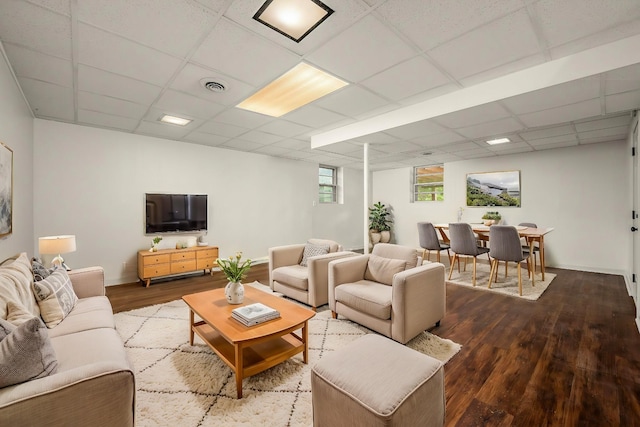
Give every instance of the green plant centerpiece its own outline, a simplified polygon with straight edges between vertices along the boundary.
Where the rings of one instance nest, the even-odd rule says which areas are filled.
[[[488,226],[499,223],[501,219],[502,218],[500,213],[496,211],[487,211],[482,217],[483,221],[484,219],[484,224]]]
[[[369,207],[369,226],[371,242],[374,245],[379,242],[388,243],[390,240],[390,232],[393,221],[390,217],[391,213],[385,205],[380,202],[376,202],[373,207]]]
[[[158,236],[155,236],[152,241],[152,245],[149,251],[152,252],[156,252],[158,249],[158,244],[162,241],[162,237]]]
[[[225,286],[225,296],[229,304],[241,304],[244,299],[244,288],[240,281],[245,277],[251,266],[252,261],[249,259],[242,261],[242,252],[237,252],[235,256],[231,256],[227,259],[216,259],[216,263],[227,279],[229,283]]]

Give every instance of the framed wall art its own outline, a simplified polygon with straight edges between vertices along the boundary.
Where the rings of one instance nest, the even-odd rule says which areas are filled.
[[[12,234],[13,193],[13,151],[7,146],[4,143],[0,142],[0,238]]]
[[[520,178],[520,170],[515,171],[507,171],[476,173],[468,173],[466,185],[467,191],[467,206],[504,206],[521,207]]]

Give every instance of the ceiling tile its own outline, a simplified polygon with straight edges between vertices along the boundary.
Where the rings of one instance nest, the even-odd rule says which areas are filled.
[[[286,120],[316,129],[343,120],[348,120],[345,116],[311,105],[308,105],[291,112],[283,116]]]
[[[578,141],[577,139],[573,139],[573,140],[564,141],[560,141],[556,143],[550,144],[545,144],[537,145],[534,147],[535,151],[536,151],[559,148],[565,147],[576,146],[578,145]]]
[[[182,61],[166,54],[92,27],[85,24],[79,24],[78,57],[79,63],[108,71],[160,86],[164,86],[180,65]]]
[[[482,123],[457,129],[456,131],[462,135],[471,138],[481,138],[486,137],[501,136],[524,129],[523,125],[511,117],[488,122]]]
[[[450,79],[442,73],[433,65],[423,57],[418,56],[410,59],[377,74],[362,81],[361,85],[391,100],[397,101],[417,94],[449,83]]]
[[[202,132],[225,137],[232,138],[247,132],[249,129],[242,127],[214,121],[208,121],[196,130]]]
[[[513,152],[513,150],[519,150],[532,151],[531,147],[528,143],[524,142],[510,142],[512,143],[497,144],[492,146],[487,144],[486,149],[492,152],[498,153]]]
[[[292,137],[304,134],[310,132],[312,128],[294,123],[282,120],[278,120],[267,123],[263,126],[259,127],[258,130],[277,135],[284,137]]]
[[[87,92],[78,91],[78,108],[85,110],[85,113],[90,111],[128,118],[131,119],[137,123],[147,113],[147,107],[143,105],[119,99]]]
[[[78,2],[78,19],[82,21],[163,52],[178,56],[185,57],[201,38],[210,31],[218,17],[213,11],[203,8],[192,2],[171,0],[154,0],[151,8],[149,1],[113,0],[106,2],[102,0],[83,0]]]
[[[380,6],[377,10],[386,20],[394,24],[415,43],[423,50],[427,50],[468,32],[470,28],[476,28],[523,7],[522,1],[516,0],[505,0],[501,1],[485,0],[463,1],[455,2],[449,1],[427,0],[416,1],[408,0],[389,0]]]
[[[271,145],[267,145],[267,146],[262,147],[255,150],[253,151],[256,153],[271,155],[276,156],[280,156],[287,153],[289,150],[279,147]]]
[[[623,115],[615,116],[608,118],[579,122],[575,123],[575,127],[578,132],[582,132],[600,129],[604,129],[618,127],[622,126],[629,129],[632,119],[631,114],[625,114]]]
[[[429,51],[428,54],[453,76],[459,79],[509,63],[538,53],[539,45],[526,10],[522,10],[499,19]]]
[[[328,95],[314,102],[314,105],[339,113],[343,115],[356,118],[362,114],[383,106],[387,104],[387,101],[372,93],[367,90],[357,86],[348,86],[340,90]]]
[[[585,118],[598,116],[601,112],[600,102],[599,99],[595,99],[559,107],[537,112],[519,115],[520,120],[529,127],[534,127],[551,125]]]
[[[279,141],[272,145],[276,146],[292,150],[299,150],[310,149],[310,142],[291,138],[292,139],[287,139]]]
[[[624,111],[628,111],[636,109],[640,106],[640,90],[605,96],[605,108],[607,113],[614,113]]]
[[[562,106],[600,97],[600,79],[597,77],[581,79],[535,91],[502,100],[501,103],[505,105],[511,111],[516,114],[523,114]]]
[[[167,90],[153,106],[164,111],[169,114],[176,115],[184,114],[189,116],[203,118],[209,118],[223,111],[225,107],[215,103],[207,101],[203,99],[179,92],[171,90]]]
[[[221,105],[234,106],[254,92],[255,88],[236,79],[231,78],[218,72],[209,70],[191,63],[187,63],[180,71],[171,84],[171,88],[178,90]],[[202,82],[203,80],[221,83],[225,86],[226,90],[223,92],[213,92],[204,88]]]
[[[215,117],[214,121],[251,129],[262,126],[269,122],[275,120],[271,117],[237,108],[230,108]]]
[[[157,98],[161,91],[160,87],[143,82],[87,66],[79,65],[78,70],[78,89],[82,91],[90,92],[149,105]]]
[[[640,90],[640,64],[636,64],[631,66],[625,67],[617,70],[611,71],[605,74],[605,94],[608,95],[636,90]]]
[[[261,86],[273,80],[286,72],[300,61],[299,56],[273,43],[260,38],[226,19],[221,19],[210,34],[192,56],[192,61],[220,71],[240,80],[256,86]],[[260,73],[255,70],[256,64],[260,64]]]
[[[560,125],[562,126],[557,126],[521,132],[517,134],[526,141],[530,141],[538,139],[552,137],[562,135],[566,135],[575,133],[575,128],[571,125]]]
[[[238,139],[232,139],[220,146],[221,147],[226,148],[243,151],[251,151],[255,150],[264,146],[264,144],[260,144],[255,142]]]
[[[267,133],[255,130],[243,134],[237,138],[245,140],[254,142],[262,144],[262,145],[274,143],[283,139],[282,137]]]
[[[145,121],[147,120],[141,122],[134,133],[156,136],[168,139],[179,139],[191,131],[198,124],[192,123],[186,126],[180,126],[162,123],[155,121]]]
[[[326,70],[330,70],[339,77],[352,82],[358,82],[398,63],[412,57],[417,53],[407,46],[400,38],[373,16],[367,16],[343,32],[340,37],[330,40],[308,56],[308,60]]]
[[[432,120],[421,120],[423,121],[416,122],[386,130],[386,133],[401,139],[414,139],[432,135],[440,134],[446,132],[447,130]]]
[[[433,135],[416,138],[410,141],[414,143],[424,147],[434,147],[443,145],[464,140],[465,138],[458,134],[454,132],[446,131],[448,132],[440,133]]]
[[[606,29],[613,26],[617,23],[622,23],[640,18],[640,5],[635,1],[589,1],[587,5],[581,0],[540,0],[532,5],[540,22],[543,35],[551,47],[560,45],[568,42]]]
[[[438,147],[443,151],[449,153],[456,153],[483,148],[474,142],[465,142],[463,143],[449,144],[444,146]]]
[[[62,59],[19,47],[6,42],[4,46],[7,55],[11,57],[11,64],[17,77],[25,77],[55,84],[60,86],[73,87],[73,83],[72,64],[70,60]]]
[[[225,0],[194,0],[197,2],[205,6],[215,12],[220,12],[225,7],[228,2]]]
[[[342,142],[333,144],[323,147],[318,148],[317,150],[327,152],[341,154],[347,154],[355,152],[359,152],[364,151],[362,147],[352,143],[346,142]]]
[[[388,144],[379,144],[375,145],[375,150],[386,153],[397,153],[417,151],[423,148],[418,145],[407,141],[398,141]]]
[[[78,122],[84,124],[88,124],[97,126],[122,130],[132,132],[138,126],[139,120],[125,117],[121,115],[113,115],[95,111],[90,111],[79,108],[78,111]]]
[[[0,1],[0,16],[2,16],[2,25],[0,25],[0,41],[5,42],[10,42],[44,53],[66,59],[71,59],[71,22],[69,17],[61,15],[23,1],[14,1]]]
[[[621,126],[613,127],[597,129],[578,133],[580,141],[596,138],[604,137],[611,138],[610,140],[621,139],[626,139],[630,130],[628,125]]]
[[[602,143],[620,141],[622,141],[626,139],[626,135],[622,136],[604,136],[589,138],[580,138],[580,142],[579,145],[585,145],[587,144]]]
[[[466,77],[459,79],[459,83],[464,87],[468,87],[497,78],[538,65],[543,64],[546,60],[544,53],[538,53],[509,62],[490,69],[484,70]]]
[[[553,145],[561,143],[565,143],[570,142],[576,145],[578,141],[577,134],[573,133],[568,134],[552,136],[530,140],[528,140],[528,144],[536,147],[549,145]]]
[[[184,137],[185,140],[203,145],[213,146],[217,146],[229,141],[230,138],[225,137],[196,131],[190,133]]]
[[[26,78],[19,78],[20,85],[25,94],[34,113],[39,117],[44,117],[66,121],[74,121],[74,113],[73,90],[70,88]]]
[[[436,117],[433,120],[438,123],[451,129],[466,127],[477,124],[509,117],[510,113],[505,110],[499,103],[490,103],[475,107],[457,111],[452,113]]]

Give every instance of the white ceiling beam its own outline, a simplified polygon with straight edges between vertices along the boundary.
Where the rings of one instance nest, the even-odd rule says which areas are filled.
[[[538,65],[501,77],[415,104],[315,135],[311,137],[311,147],[316,148],[356,138],[389,129],[477,106],[582,78],[604,73],[615,69],[635,64],[640,62],[640,35],[636,35]]]

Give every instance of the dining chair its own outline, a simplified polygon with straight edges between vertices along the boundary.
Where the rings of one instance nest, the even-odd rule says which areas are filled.
[[[440,262],[440,252],[446,249],[449,263],[451,263],[450,245],[441,242],[438,238],[436,230],[431,222],[420,222],[416,225],[418,226],[418,231],[420,247],[423,248],[422,260],[424,261],[427,255],[427,261],[431,251],[436,251],[437,255],[437,262]]]
[[[533,264],[532,271],[535,272],[536,270],[536,254],[538,255],[538,259],[540,258],[539,249],[539,244],[534,243],[532,260]],[[528,255],[531,250],[531,245],[530,247],[531,241],[525,237],[525,243],[522,247],[524,252]],[[536,223],[532,223],[524,222],[517,225],[532,228],[538,228]],[[534,237],[534,242],[537,241]]]
[[[458,261],[458,272],[460,269],[460,255],[473,257],[473,270],[472,279],[473,287],[476,283],[476,266],[477,256],[481,255],[485,253],[489,254],[489,248],[483,247],[479,247],[475,236],[470,225],[467,223],[449,223],[450,248],[454,253],[450,268],[450,271],[448,280],[451,279],[453,268],[457,259]]]
[[[519,295],[522,295],[522,283],[521,262],[526,260],[528,270],[530,270],[529,258],[529,254],[525,254],[522,247],[518,231],[514,226],[500,225],[494,225],[490,227],[489,238],[491,265],[488,286],[489,290],[494,279],[497,280],[498,266],[499,261],[503,261],[507,262],[517,262]],[[532,286],[534,286],[534,276],[532,273],[531,278]]]

